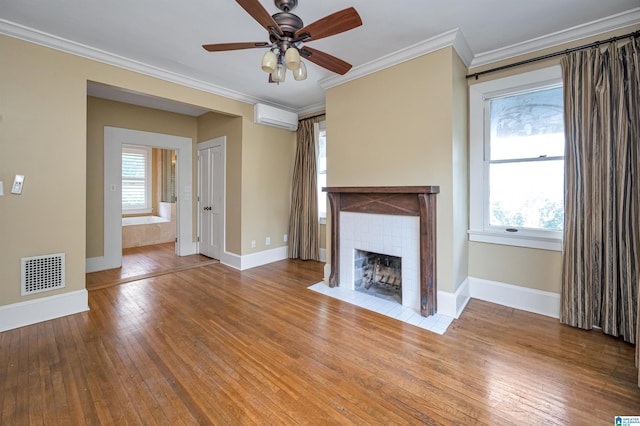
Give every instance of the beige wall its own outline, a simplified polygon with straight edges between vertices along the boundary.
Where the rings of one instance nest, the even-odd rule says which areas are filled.
[[[468,89],[466,81],[467,67],[454,51],[452,69],[453,73],[452,82],[452,97],[453,101],[452,110],[452,157],[453,217],[453,235],[452,256],[454,260],[453,280],[456,285],[460,284],[468,277],[469,251],[469,245],[467,232],[469,225],[469,202],[468,129]]]
[[[0,55],[3,61],[0,70],[0,180],[4,182],[5,196],[0,198],[0,305],[41,297],[40,295],[20,297],[20,258],[55,253],[66,253],[66,288],[46,293],[50,295],[84,288],[86,193],[85,189],[86,163],[86,80],[80,79],[77,72],[68,68],[69,62],[62,60],[60,53],[0,35]],[[8,195],[14,174],[25,174],[23,195]]]
[[[376,186],[439,185],[437,220],[437,256],[438,288],[452,293],[466,277],[467,169],[466,128],[467,124],[465,68],[454,50],[449,47],[327,90],[327,172],[328,186]],[[455,227],[462,227],[465,231],[460,231]]]
[[[288,131],[255,124],[249,121],[219,114],[206,114],[198,118],[199,142],[227,135],[226,198],[226,251],[244,255],[286,246],[282,236],[288,232],[288,224],[293,157],[295,153],[295,132]],[[270,237],[271,245],[265,245],[266,237]],[[256,241],[256,247],[252,247],[251,241]]]
[[[252,166],[242,168],[242,206],[241,213],[243,226],[242,233],[242,254],[248,254],[286,246],[283,237],[288,231],[291,195],[291,182],[295,151],[296,133],[253,123],[245,120],[243,124],[243,139],[242,164]],[[266,237],[270,237],[271,243],[268,247],[265,243]],[[256,240],[256,247],[252,248],[250,243]]]
[[[562,263],[561,252],[548,250],[541,250],[509,246],[505,245],[471,242],[469,246],[469,275],[473,277],[556,293],[560,293],[560,277]]]
[[[86,114],[87,130],[86,142],[87,146],[87,175],[86,179],[87,189],[86,193],[87,201],[87,239],[86,256],[90,258],[104,255],[103,250],[104,196],[103,192],[104,184],[104,127],[108,126],[173,135],[191,138],[195,143],[197,136],[197,119],[194,117],[92,97],[87,97],[87,110]],[[196,223],[195,197],[194,198],[194,236]],[[158,195],[154,194],[155,201]]]
[[[269,127],[253,125],[253,110],[251,105],[40,46],[9,37],[0,35],[0,55],[3,59],[0,71],[0,178],[5,184],[5,196],[0,198],[0,306],[77,290],[85,289],[85,260],[87,256],[87,215],[100,214],[94,198],[88,210],[87,197],[87,81],[93,81],[198,106],[213,111],[242,117],[244,146],[241,167],[248,183],[255,173],[262,173],[268,183],[238,195],[244,200],[256,196],[247,205],[253,211],[243,213],[239,227],[243,235],[249,231],[256,240],[262,235],[272,234],[273,247],[277,246],[276,234],[283,233],[288,216],[288,197],[281,195],[290,189],[287,179],[286,189],[270,187],[283,184],[285,175],[290,176],[294,133],[273,133]],[[20,258],[61,252],[66,253],[66,288],[25,297],[20,296]],[[10,195],[8,190],[15,174],[26,175],[23,195]],[[266,196],[255,192],[274,190],[274,198],[257,206]],[[278,153],[268,156],[263,152],[268,145]],[[197,131],[190,127],[189,134],[197,140]],[[275,203],[285,203],[273,211]],[[243,183],[242,192],[250,184]]]

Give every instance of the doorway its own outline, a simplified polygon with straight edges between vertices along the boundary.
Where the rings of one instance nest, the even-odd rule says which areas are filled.
[[[175,244],[176,236],[176,200],[175,191],[176,159],[175,150],[133,145],[123,145],[122,160],[122,241],[123,249],[169,243]]]
[[[122,265],[122,235],[121,230],[122,222],[121,189],[122,170],[121,153],[123,144],[130,144],[176,150],[177,156],[176,190],[177,202],[176,206],[177,242],[176,249],[178,256],[185,256],[197,253],[197,247],[193,237],[193,200],[192,193],[193,189],[192,166],[192,142],[191,138],[141,131],[104,126],[104,256],[88,258],[86,264],[86,271],[90,272],[118,268]]]

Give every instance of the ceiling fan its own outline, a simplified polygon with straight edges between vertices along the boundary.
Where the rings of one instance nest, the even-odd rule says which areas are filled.
[[[352,7],[336,12],[305,26],[301,18],[290,12],[297,6],[298,0],[274,0],[275,6],[282,11],[271,16],[258,0],[236,0],[239,5],[261,25],[269,32],[269,42],[248,42],[209,44],[202,45],[205,50],[213,52],[257,48],[269,48],[262,59],[262,69],[269,73],[269,81],[277,83],[284,81],[287,68],[291,70],[296,80],[304,80],[307,76],[306,65],[299,59],[302,57],[335,73],[343,75],[351,69],[352,65],[336,57],[313,48],[302,45],[304,43],[338,34],[352,29],[362,25],[362,21],[356,10]]]

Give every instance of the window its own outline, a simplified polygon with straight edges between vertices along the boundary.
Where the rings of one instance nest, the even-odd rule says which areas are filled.
[[[316,124],[314,131],[315,136],[316,134],[317,158],[317,176],[318,198],[318,204],[319,218],[321,223],[326,223],[326,218],[327,200],[326,193],[321,190],[326,186],[326,121],[321,122]]]
[[[122,148],[122,207],[123,213],[133,214],[138,213],[151,213],[151,148],[147,147],[123,145]]]
[[[470,192],[470,240],[556,250],[561,249],[564,214],[564,125],[563,93],[559,66],[474,85],[470,89]]]

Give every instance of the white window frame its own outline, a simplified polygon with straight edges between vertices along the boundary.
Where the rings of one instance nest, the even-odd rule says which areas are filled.
[[[517,92],[556,86],[562,83],[562,75],[560,66],[555,66],[534,71],[471,85],[469,94],[470,110],[470,214],[469,218],[470,222],[469,237],[470,241],[561,251],[562,247],[562,232],[558,231],[527,229],[518,228],[518,232],[509,232],[504,229],[490,228],[488,214],[489,184],[488,168],[485,162],[484,152],[488,133],[485,125],[488,118],[485,114],[485,103],[486,99]]]
[[[152,167],[152,148],[150,147],[133,145],[128,145],[122,144],[122,153],[128,152],[135,153],[143,153],[145,160],[145,176],[144,180],[145,186],[145,202],[144,206],[131,208],[122,207],[122,214],[151,214],[152,212]]]
[[[326,121],[321,121],[314,124],[314,137],[316,150],[317,166],[317,170],[318,176],[320,175],[319,158],[319,149],[320,145],[319,141],[320,137],[320,132],[325,130],[325,139],[326,137]],[[322,193],[322,188],[318,184],[318,192],[320,195],[324,194],[324,197],[320,196],[319,199],[324,198],[325,202],[324,211],[320,211],[319,207],[319,224],[326,224],[326,212],[327,208],[326,203],[326,193]],[[325,159],[326,157],[326,144],[325,146]],[[320,199],[318,205],[320,208]],[[325,170],[325,176],[326,174],[326,168]]]

